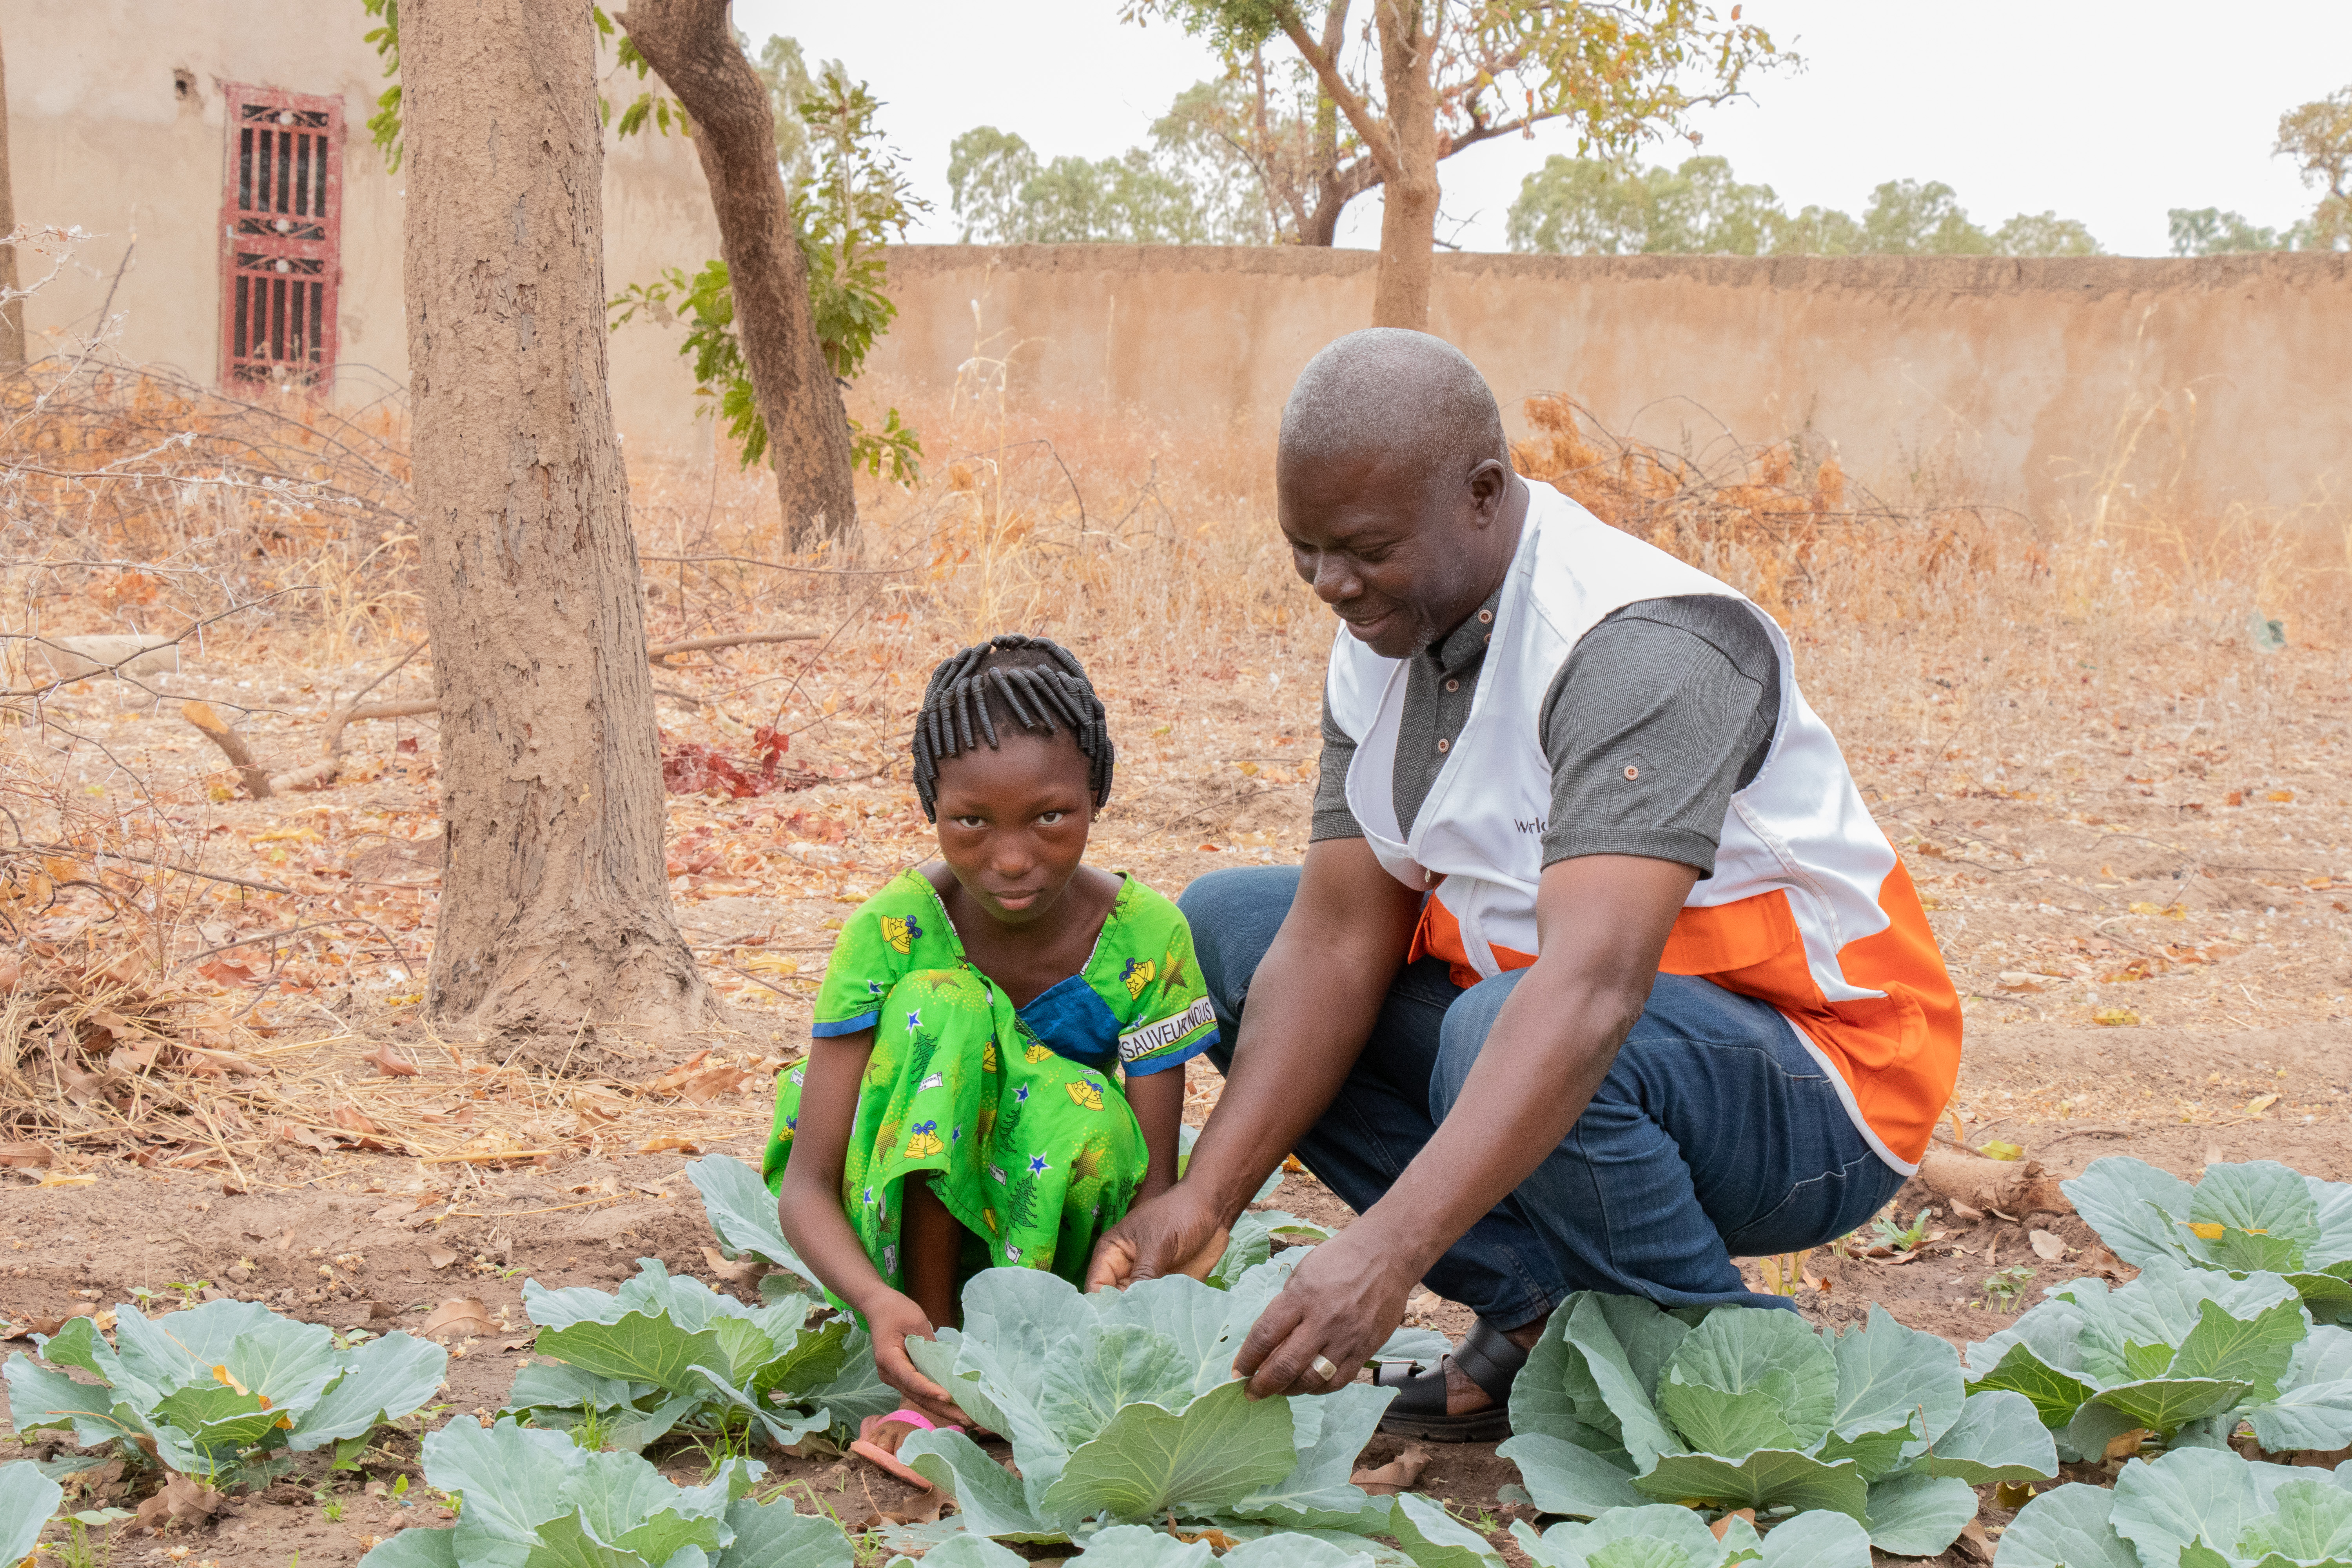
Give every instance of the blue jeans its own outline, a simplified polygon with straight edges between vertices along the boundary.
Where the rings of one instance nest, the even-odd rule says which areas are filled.
[[[1731,1258],[1781,1253],[1824,1243],[1861,1226],[1890,1201],[1906,1178],[1875,1153],[1853,1123],[1830,1077],[1773,1007],[1695,978],[1663,974],[1598,1091],[1567,1135],[1513,1193],[1455,1242],[1423,1279],[1429,1289],[1507,1330],[1544,1315],[1570,1291],[1586,1289],[1643,1296],[1664,1306],[1792,1303],[1746,1290]],[[1339,1094],[1296,1146],[1299,1159],[1359,1214],[1383,1195],[1454,1108],[1496,1017],[1525,971],[1511,972],[1465,989],[1453,984],[1445,963],[1426,958],[1402,969]],[[1210,1058],[1226,1073],[1251,981],[1297,892],[1297,867],[1221,869],[1193,881],[1181,900],[1222,1035]],[[1259,1039],[1253,1049],[1280,1051],[1280,1042]]]

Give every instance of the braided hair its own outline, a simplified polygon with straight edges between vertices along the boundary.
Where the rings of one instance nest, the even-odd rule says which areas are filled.
[[[1027,731],[1049,737],[1066,724],[1089,765],[1089,785],[1097,809],[1109,799],[1114,758],[1105,709],[1075,656],[1051,639],[1003,633],[942,661],[930,675],[912,740],[915,786],[927,818],[936,823],[939,762],[973,750],[978,742],[998,748],[997,721],[1007,721]]]

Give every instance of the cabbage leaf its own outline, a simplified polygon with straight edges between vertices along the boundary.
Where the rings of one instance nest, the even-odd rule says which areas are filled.
[[[1643,1505],[1675,1504],[1843,1516],[1852,1528],[1813,1523],[1824,1559],[1850,1558],[1856,1541],[1903,1555],[1931,1556],[1944,1550],[1976,1513],[1976,1483],[2052,1477],[2058,1468],[2053,1443],[2032,1402],[2010,1390],[1967,1391],[1958,1353],[1940,1338],[1905,1328],[1877,1307],[1865,1323],[1840,1333],[1817,1332],[1791,1312],[1769,1309],[1664,1310],[1640,1299],[1580,1291],[1558,1309],[1519,1376],[1509,1405],[1514,1436],[1497,1450],[1518,1467],[1525,1487],[1504,1495],[1576,1520],[1663,1519]],[[1654,1560],[1717,1563],[1661,1536]],[[1565,1534],[1559,1551],[1600,1552],[1612,1538]]]
[[[226,1484],[254,1484],[287,1468],[286,1453],[363,1441],[379,1425],[411,1415],[433,1398],[446,1370],[446,1353],[436,1345],[396,1332],[347,1346],[328,1327],[283,1318],[257,1303],[222,1299],[151,1320],[131,1304],[116,1305],[116,1339],[110,1344],[89,1317],[75,1317],[54,1337],[35,1336],[47,1368],[19,1353],[5,1367],[14,1429],[21,1436],[46,1429],[68,1429],[82,1447],[110,1447],[141,1458],[147,1446],[169,1468]],[[84,1371],[97,1382],[77,1382],[64,1368]],[[103,1454],[68,1468],[103,1463]]]
[[[560,1364],[524,1366],[509,1394],[508,1411],[542,1426],[569,1430],[593,1419],[605,1445],[632,1453],[677,1429],[703,1433],[756,1429],[779,1447],[797,1443],[813,1432],[856,1426],[863,1416],[894,1409],[899,1397],[873,1373],[870,1342],[845,1318],[808,1327],[814,1302],[803,1296],[774,1293],[759,1307],[750,1307],[688,1277],[671,1276],[657,1259],[640,1259],[640,1272],[612,1294],[581,1287],[551,1290],[527,1279],[523,1294],[525,1311],[538,1329],[534,1352]]]
[[[2007,1529],[1996,1559],[2002,1568],[2352,1568],[2352,1461],[2329,1471],[2250,1462],[2228,1449],[2184,1447],[2150,1460],[2135,1458],[2125,1465],[2112,1490],[2079,1483],[2062,1486],[2032,1500]]]
[[[1009,1541],[1060,1542],[1087,1527],[1180,1519],[1368,1533],[1387,1529],[1391,1504],[1350,1484],[1349,1472],[1392,1393],[1354,1384],[1328,1395],[1251,1401],[1230,1368],[1241,1342],[1288,1273],[1281,1265],[1257,1265],[1221,1289],[1181,1277],[1139,1282],[1125,1290],[1082,1295],[1068,1282],[1044,1271],[996,1268],[976,1275],[964,1289],[964,1327],[908,1342],[916,1363],[979,1422],[1011,1442],[1017,1479],[960,1432],[918,1432],[900,1449],[901,1458],[954,1496],[970,1531]]]

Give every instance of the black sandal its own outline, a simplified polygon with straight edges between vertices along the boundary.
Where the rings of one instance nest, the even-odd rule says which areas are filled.
[[[1376,1384],[1400,1390],[1378,1426],[1381,1432],[1404,1437],[1447,1443],[1496,1441],[1511,1436],[1507,1406],[1512,1385],[1529,1353],[1481,1317],[1459,1343],[1433,1367],[1401,1363],[1382,1365],[1376,1373]],[[1448,1414],[1445,1362],[1449,1361],[1495,1401],[1490,1406],[1461,1415]]]

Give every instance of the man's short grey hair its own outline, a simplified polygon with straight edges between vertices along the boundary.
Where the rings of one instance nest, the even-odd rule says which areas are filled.
[[[1340,337],[1318,353],[1302,371],[1284,408],[1279,435],[1278,469],[1284,471],[1378,452],[1428,481],[1466,479],[1471,469],[1490,458],[1509,464],[1507,443],[1496,397],[1476,368],[1459,350],[1436,336],[1400,328],[1372,328]]]

